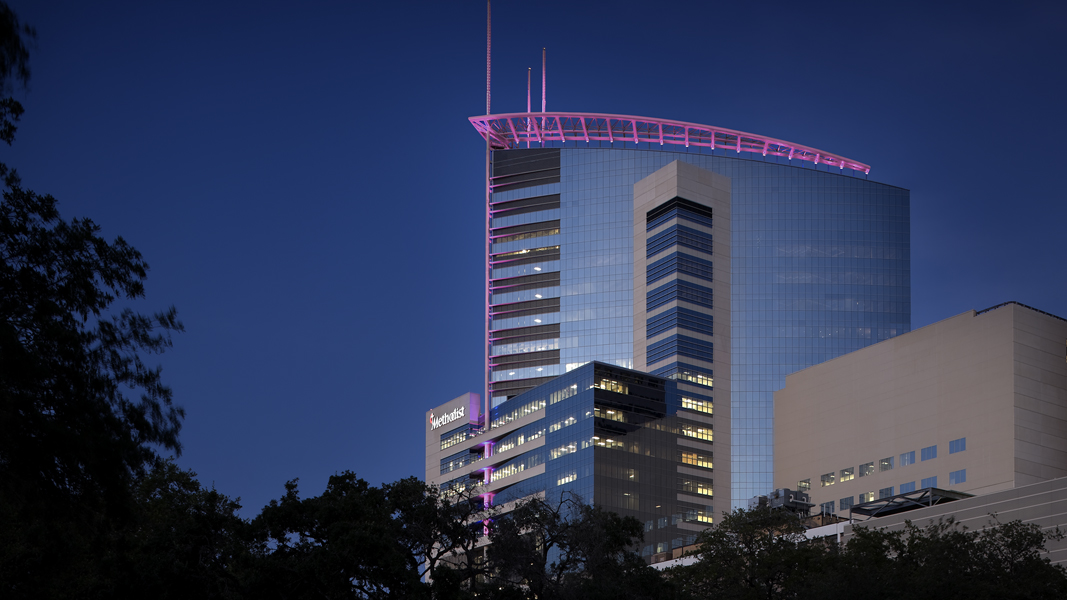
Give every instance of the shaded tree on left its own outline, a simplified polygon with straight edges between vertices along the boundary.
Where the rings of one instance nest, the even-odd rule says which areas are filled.
[[[319,496],[301,499],[296,481],[287,482],[285,496],[272,502],[250,523],[253,537],[250,560],[242,562],[238,568],[247,596],[259,599],[311,599],[468,598],[472,581],[465,570],[453,567],[448,558],[471,546],[479,538],[481,505],[472,498],[443,498],[438,490],[412,477],[376,488],[349,471],[331,477],[325,491]]]
[[[88,596],[107,587],[98,564],[105,539],[132,515],[132,482],[158,460],[158,449],[180,452],[178,437],[183,412],[173,404],[171,390],[163,383],[159,368],[146,365],[142,356],[162,351],[171,345],[170,333],[183,329],[173,308],[150,316],[114,308],[116,300],[143,298],[148,266],[139,252],[119,237],[110,242],[99,236],[100,227],[88,219],[62,220],[55,199],[24,188],[15,170],[0,164],[4,187],[0,213],[0,584],[4,598]],[[10,91],[14,83],[27,84],[29,77],[27,43],[34,35],[6,5],[0,4],[0,90]],[[9,96],[0,101],[0,138],[11,144],[22,106]]]

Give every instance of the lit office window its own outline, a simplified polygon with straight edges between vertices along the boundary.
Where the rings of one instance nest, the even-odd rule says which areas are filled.
[[[594,407],[594,417],[625,423],[626,421],[626,414],[621,410],[597,407]]]
[[[937,445],[932,446],[921,449],[921,461],[927,461],[925,460],[935,459],[937,456]]]
[[[679,432],[686,436],[709,441],[713,441],[713,430],[709,427],[704,427],[684,423],[679,425]]]
[[[680,457],[680,463],[711,469],[713,467],[712,458],[711,456],[696,452],[682,451]]]
[[[810,478],[798,481],[797,485],[798,491],[809,491],[811,488]]]
[[[950,454],[961,452],[966,450],[966,438],[958,438],[960,439],[949,441],[949,450]]]
[[[625,383],[621,383],[610,379],[602,378],[598,385],[594,386],[606,390],[617,392],[623,394],[628,394],[628,387]]]
[[[694,399],[686,397],[682,397],[682,408],[692,410],[709,414],[713,414],[713,407],[712,402],[698,399]]]
[[[871,492],[867,492],[859,494],[859,503],[869,502],[874,500],[874,491],[869,491]]]
[[[677,478],[677,489],[687,492],[708,496],[713,496],[713,489],[711,483],[685,478]]]
[[[855,478],[855,467],[849,467],[840,471],[840,482],[844,482],[849,481]]]
[[[833,472],[821,475],[821,487],[825,487],[833,485],[835,482],[835,474]]]
[[[961,470],[955,471],[949,473],[949,479],[950,485],[962,484],[966,482],[966,468]]]
[[[884,458],[879,461],[879,472],[882,472],[894,469],[894,457],[887,457],[889,458]]]
[[[873,475],[874,471],[874,462],[869,462],[863,464],[859,466],[859,472],[858,476],[863,477]]]

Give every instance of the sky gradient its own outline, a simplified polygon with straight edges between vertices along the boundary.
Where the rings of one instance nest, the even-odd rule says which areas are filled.
[[[485,111],[485,4],[481,2],[101,2],[16,0],[10,6],[38,31],[29,90],[15,93],[26,109],[14,146],[0,148],[0,160],[18,169],[27,188],[56,196],[63,217],[90,217],[109,238],[120,235],[142,252],[151,266],[142,312],[176,306],[187,330],[158,362],[186,413],[180,463],[229,496],[241,496],[247,517],[284,492],[284,481],[300,477],[303,496],[321,494],[329,475],[348,469],[375,484],[423,474],[423,414],[430,408],[482,386],[484,143],[466,119]],[[540,48],[548,49],[547,110],[629,114],[693,122],[752,132],[826,150],[872,165],[870,179],[911,189],[913,328],[1011,299],[1067,317],[1067,195],[1055,149],[1066,139],[1067,7],[1062,3],[939,5],[897,2],[888,8],[801,3],[613,2],[500,1],[494,3],[493,113],[525,111],[526,68],[534,67],[534,106],[539,106]]]

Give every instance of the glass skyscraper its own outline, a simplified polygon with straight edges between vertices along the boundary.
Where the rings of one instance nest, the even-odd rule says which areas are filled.
[[[910,330],[910,248],[909,191],[867,179],[868,167],[845,158],[779,140],[702,126],[632,117],[537,113],[471,118],[476,128],[492,142],[489,212],[487,387],[488,409],[593,360],[626,368],[644,368],[634,349],[652,339],[651,330],[635,324],[635,234],[644,224],[634,222],[634,184],[676,160],[730,179],[729,364],[715,364],[730,373],[731,489],[733,506],[771,490],[773,470],[773,392],[783,387],[785,375]],[[676,377],[677,369],[652,369],[657,376]]]

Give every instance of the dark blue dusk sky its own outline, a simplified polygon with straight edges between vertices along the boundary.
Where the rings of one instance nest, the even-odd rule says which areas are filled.
[[[349,468],[374,484],[423,473],[424,411],[482,385],[483,143],[466,118],[484,113],[485,2],[85,2],[13,0],[10,6],[38,31],[29,92],[17,92],[26,110],[14,147],[0,149],[0,160],[18,168],[27,187],[57,196],[64,217],[86,216],[141,250],[152,267],[142,312],[175,305],[188,330],[160,360],[178,403],[187,409],[180,463],[226,494],[242,497],[248,517],[283,492],[283,482],[299,476],[304,495],[320,494],[329,475]],[[498,2],[494,8],[493,112],[524,111],[526,68],[539,80],[540,49],[548,47],[548,109],[661,117],[738,129],[828,150],[872,165],[871,179],[911,189],[913,328],[1012,299],[1067,317],[1067,201],[1061,145],[1067,140],[1067,5],[1061,2],[934,5],[788,2]]]

